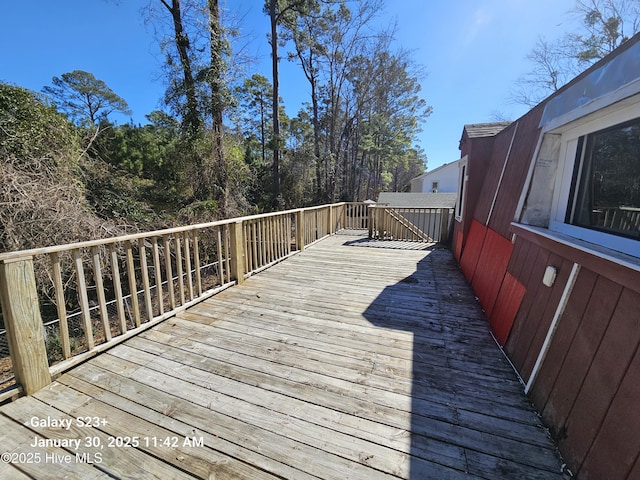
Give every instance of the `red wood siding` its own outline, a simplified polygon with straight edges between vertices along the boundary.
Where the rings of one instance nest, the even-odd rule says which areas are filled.
[[[507,272],[499,292],[490,321],[491,327],[499,343],[504,346],[507,339],[523,297],[526,291],[525,287],[512,275]]]
[[[525,183],[529,168],[540,133],[538,126],[543,109],[539,108],[532,111],[527,115],[517,121],[517,130],[505,169],[489,224],[490,228],[506,237],[510,237],[510,224],[514,219],[519,199]],[[510,135],[501,134],[510,144],[515,125],[512,125]],[[500,169],[506,157],[506,151],[500,165]],[[495,168],[498,168],[498,158],[496,162]]]
[[[638,453],[640,449],[640,414],[638,414],[638,399],[640,399],[640,350],[636,350],[634,357],[609,408],[588,455],[579,471],[581,480],[597,480],[620,479],[634,480],[640,478],[640,457]]]
[[[478,200],[483,194],[483,187],[485,176],[488,170],[494,143],[494,137],[467,138],[464,131],[461,148],[461,157],[468,155],[467,173],[468,179],[466,188],[465,201],[463,212],[463,218],[460,224],[456,223],[456,230],[461,231],[465,240],[469,232]]]
[[[533,335],[523,363],[520,370],[523,377],[529,379],[543,345],[549,329],[554,318],[567,283],[573,266],[572,262],[566,261],[554,254],[551,254],[546,263],[557,268],[557,276],[553,287],[546,287],[542,282],[542,277],[538,279],[537,291],[534,300],[534,307],[531,312],[534,317],[539,316],[540,320],[534,334]]]
[[[510,256],[514,247],[511,242],[490,229],[487,229],[484,242],[471,283],[474,290],[482,306],[489,317],[492,317],[493,308],[505,275]]]
[[[522,376],[522,368],[533,337],[542,319],[536,313],[538,307],[535,303],[537,294],[547,263],[549,252],[533,245],[529,250],[525,259],[526,263],[516,277],[525,287],[527,291],[523,299],[509,337],[505,345],[506,350],[515,366]]]
[[[568,436],[560,444],[565,456],[571,459],[573,464],[581,465],[592,445],[623,378],[628,372],[629,365],[637,349],[640,338],[640,321],[637,308],[640,303],[640,295],[623,289],[611,318],[594,355],[589,369],[586,373],[583,384],[577,394],[575,402],[564,425]],[[637,401],[628,405],[631,416],[640,416]],[[617,448],[624,446],[621,441]],[[614,288],[613,297],[618,290]],[[635,380],[640,383],[640,376]],[[586,364],[589,358],[584,358]]]
[[[472,219],[472,221],[468,236],[465,243],[460,262],[462,270],[467,280],[471,282],[475,273],[477,264],[484,242],[487,230],[485,226]]]
[[[582,269],[576,280],[570,299],[566,307],[551,344],[531,394],[532,399],[541,409],[545,407],[547,400],[550,396],[563,365],[569,347],[579,327],[587,306],[587,299],[592,296],[597,278],[596,274],[588,270]]]
[[[575,335],[570,344],[565,346],[566,353],[561,370],[542,412],[544,418],[558,437],[563,437],[567,419],[572,409],[598,347],[615,308],[622,288],[605,278],[599,277],[596,282],[591,298],[577,298],[575,292],[571,295],[570,302],[588,302],[585,311]]]
[[[632,472],[640,458],[640,415],[635,415],[640,401],[640,364],[640,293],[635,291],[640,278],[639,272],[629,286],[624,286],[599,273],[582,266],[544,361],[533,385],[531,397],[558,443],[564,458],[581,480],[635,480]],[[528,379],[568,278],[573,261],[519,237],[514,248],[508,271],[525,286],[526,292],[508,338],[505,349],[524,378]],[[561,264],[554,288],[539,286],[544,264]]]
[[[481,193],[476,202],[473,215],[475,219],[485,225],[487,222],[493,199],[497,189],[505,159],[508,151],[515,124],[512,124],[496,136],[494,140],[493,150],[488,162],[482,166],[486,171]],[[499,209],[507,207],[503,205],[498,205],[495,207]]]

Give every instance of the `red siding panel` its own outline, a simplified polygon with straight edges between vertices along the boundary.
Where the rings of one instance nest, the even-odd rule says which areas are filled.
[[[501,287],[506,271],[510,256],[513,250],[513,244],[507,239],[490,229],[487,229],[484,244],[471,282],[474,290],[488,316],[491,317],[495,302]]]
[[[521,279],[523,269],[530,267],[526,263],[526,258],[531,248],[531,243],[522,239],[522,238],[518,236],[515,243],[514,248],[508,267],[508,271],[517,279]]]
[[[470,229],[461,258],[460,264],[463,272],[467,280],[471,281],[475,273],[478,260],[484,244],[486,232],[487,231],[486,227],[475,220],[472,220]]]
[[[525,287],[513,276],[507,272],[499,292],[492,315],[490,319],[491,326],[497,339],[501,345],[505,344],[524,295],[526,291]]]
[[[640,304],[640,295],[625,289],[622,293],[613,315],[589,370],[566,424],[569,441],[564,444],[564,454],[573,461],[575,465],[581,465],[587,454],[634,355],[640,340],[640,320],[637,309]],[[619,441],[618,449],[625,443]],[[631,416],[639,416],[636,410]],[[637,402],[634,407],[634,411],[638,407]],[[636,377],[637,382],[640,377]]]
[[[532,399],[539,411],[543,410],[550,395],[563,364],[564,359],[579,327],[588,302],[584,300],[591,297],[598,276],[593,272],[583,268],[578,275],[569,301],[560,320],[555,334],[531,393]]]
[[[507,341],[506,349],[513,363],[522,375],[522,369],[534,335],[538,327],[541,318],[536,314],[537,305],[536,300],[538,290],[542,285],[541,281],[546,267],[549,256],[549,252],[538,247],[532,247],[530,253],[527,257],[527,267],[523,270],[522,275],[519,279],[526,289],[526,293],[513,325],[512,331]]]
[[[640,449],[640,416],[638,412],[638,401],[640,397],[640,351],[636,351],[635,357],[629,367],[613,402],[610,407],[589,454],[579,472],[579,479],[584,480],[618,480],[622,479],[635,480],[640,478],[640,457],[638,453]]]
[[[474,216],[484,224],[486,224],[494,197],[498,188],[503,168],[515,126],[515,122],[494,137],[493,149],[489,155],[488,162],[484,162],[482,167],[485,171],[485,175],[477,202],[474,206]],[[496,204],[494,209],[503,209],[504,205]]]
[[[573,266],[573,262],[565,261],[560,257],[554,254],[550,254],[547,265],[553,266],[557,268],[557,275],[555,283],[552,287],[547,287],[542,283],[542,279],[539,279],[538,290],[535,301],[536,308],[532,310],[534,318],[539,318],[527,352],[521,370],[521,375],[525,378],[530,378],[534,366],[536,362],[545,339],[554,317],[564,290],[566,286]]]
[[[590,299],[584,298],[578,298],[572,294],[569,302],[588,303],[584,315],[566,355],[562,369],[551,393],[542,415],[547,424],[555,426],[561,438],[561,444],[567,445],[566,440],[566,421],[575,403],[576,399],[614,311],[622,290],[621,286],[603,277],[599,277],[596,283],[593,294]]]
[[[526,178],[535,148],[540,134],[539,121],[543,111],[543,108],[536,108],[517,121],[517,130],[506,165],[503,178],[496,199],[496,204],[488,226],[494,230],[506,236],[510,230],[510,224],[514,219],[517,206]],[[505,135],[511,141],[512,135]]]

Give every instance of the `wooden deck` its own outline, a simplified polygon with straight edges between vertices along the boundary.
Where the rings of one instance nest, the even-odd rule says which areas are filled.
[[[448,250],[416,244],[374,242],[357,236],[336,235],[273,267],[69,371],[45,389],[0,408],[0,447],[14,463],[0,463],[0,478],[72,479],[106,478],[303,479],[561,479],[559,457],[509,365],[490,336],[486,320]],[[33,445],[43,439],[59,439],[46,446]]]

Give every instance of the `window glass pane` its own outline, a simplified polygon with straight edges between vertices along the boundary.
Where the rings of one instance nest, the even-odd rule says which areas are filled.
[[[587,145],[579,176],[580,181],[574,211],[573,224],[633,238],[640,238],[640,120],[589,135],[587,139]]]

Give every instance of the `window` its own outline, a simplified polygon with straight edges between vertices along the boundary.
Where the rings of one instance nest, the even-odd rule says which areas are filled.
[[[640,95],[634,95],[621,101],[612,103],[592,113],[545,132],[540,147],[542,152],[546,137],[552,135],[558,137],[558,148],[550,155],[540,158],[540,153],[532,164],[533,180],[530,184],[532,191],[545,185],[544,195],[552,197],[551,205],[546,207],[549,214],[548,229],[609,250],[625,253],[640,259]],[[544,228],[544,224],[526,221],[527,211],[536,207],[528,199],[524,204],[523,223]],[[535,183],[536,174],[546,172],[550,175],[540,175],[541,182]]]
[[[567,211],[566,223],[619,236],[640,239],[640,118],[630,122],[605,129],[579,138],[570,197],[570,207]]]
[[[437,181],[433,181],[432,184],[432,193],[437,193],[438,191],[439,182]]]

